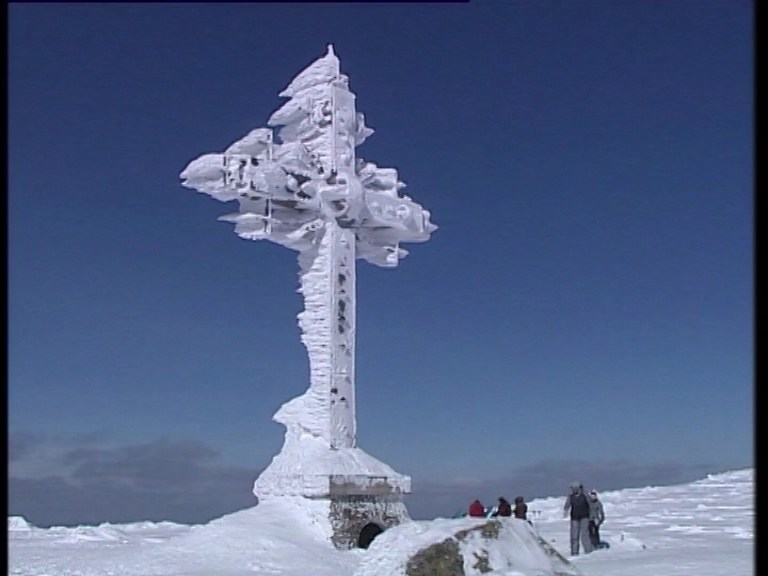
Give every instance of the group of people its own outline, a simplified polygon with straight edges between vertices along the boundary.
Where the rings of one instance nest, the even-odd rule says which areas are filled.
[[[571,492],[566,498],[563,509],[563,516],[567,518],[570,513],[570,539],[571,555],[578,555],[580,550],[580,543],[584,553],[589,553],[598,548],[606,547],[600,538],[599,530],[605,519],[603,504],[599,499],[595,489],[586,494],[581,483],[576,482],[571,485]],[[483,517],[512,516],[530,522],[527,517],[528,507],[523,497],[519,496],[514,499],[514,507],[503,497],[498,498],[498,505],[490,512],[478,498],[469,505],[468,515],[472,517]]]
[[[528,508],[522,496],[519,496],[514,499],[514,509],[509,501],[503,497],[499,497],[498,504],[490,513],[491,518],[496,516],[509,517],[513,516],[517,519],[528,520],[527,515]],[[472,517],[485,517],[489,515],[489,510],[477,499],[469,505],[468,515]]]
[[[563,516],[568,517],[570,511],[570,539],[571,555],[579,555],[579,544],[581,543],[585,554],[603,546],[600,539],[599,529],[605,518],[604,509],[602,503],[599,499],[596,490],[591,490],[587,495],[581,483],[576,482],[571,484],[571,492],[566,499],[563,509]]]

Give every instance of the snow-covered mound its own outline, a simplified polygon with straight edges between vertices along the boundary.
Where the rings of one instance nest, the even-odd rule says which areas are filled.
[[[12,516],[8,518],[8,531],[29,531],[32,527],[26,520],[26,519],[20,516]]]
[[[513,518],[488,519],[484,518],[460,518],[410,522],[388,530],[376,538],[369,548],[369,552],[361,562],[354,576],[429,576],[437,574],[462,574],[466,576],[505,576],[511,574],[518,576],[580,576],[580,571],[538,536],[527,522]]]

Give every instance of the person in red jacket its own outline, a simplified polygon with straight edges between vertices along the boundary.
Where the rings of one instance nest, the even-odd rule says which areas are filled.
[[[468,515],[471,517],[485,517],[485,508],[481,502],[477,499],[469,505]]]

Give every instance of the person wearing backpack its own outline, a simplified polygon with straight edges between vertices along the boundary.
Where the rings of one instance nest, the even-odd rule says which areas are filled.
[[[570,511],[570,537],[571,555],[575,556],[579,554],[579,542],[582,546],[585,554],[592,552],[594,548],[591,541],[589,532],[590,516],[590,505],[588,497],[584,492],[583,485],[579,483],[571,483],[571,492],[566,498],[563,510],[563,516],[567,518]]]
[[[600,525],[604,522],[605,518],[604,509],[602,503],[598,498],[597,492],[593,489],[589,493],[590,516],[589,531],[591,541],[594,547],[597,548],[601,547],[601,543],[599,531]]]

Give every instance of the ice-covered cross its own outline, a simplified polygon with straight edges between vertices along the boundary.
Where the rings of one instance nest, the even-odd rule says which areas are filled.
[[[206,154],[191,162],[182,173],[183,185],[224,201],[238,200],[240,210],[219,219],[234,223],[236,234],[249,240],[267,239],[299,252],[301,289],[306,305],[298,318],[310,362],[310,385],[305,394],[281,406],[274,418],[296,434],[309,433],[321,439],[331,450],[355,447],[355,259],[360,258],[379,266],[394,267],[407,253],[400,243],[426,241],[437,227],[431,223],[429,212],[398,191],[404,187],[395,168],[382,168],[355,156],[355,149],[374,131],[365,126],[363,114],[355,112],[355,96],[349,89],[347,77],[340,73],[339,60],[329,44],[327,54],[297,75],[280,96],[289,98],[268,120],[268,128],[256,128],[221,153]]]

